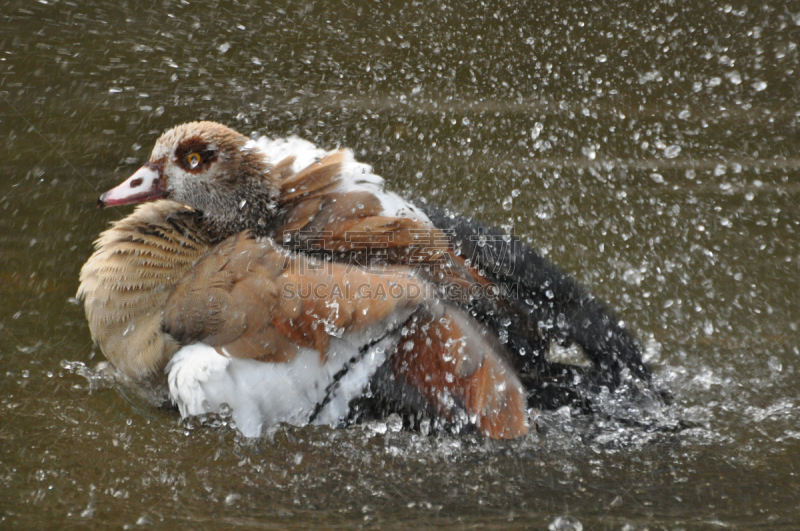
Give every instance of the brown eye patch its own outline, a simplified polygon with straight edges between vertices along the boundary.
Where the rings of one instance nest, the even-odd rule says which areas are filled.
[[[183,140],[175,150],[175,155],[177,163],[186,171],[192,173],[198,173],[204,171],[212,163],[217,159],[217,152],[209,148],[209,144],[197,136]]]

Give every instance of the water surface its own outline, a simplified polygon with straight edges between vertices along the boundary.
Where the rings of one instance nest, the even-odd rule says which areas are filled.
[[[800,344],[798,202],[800,191],[800,8],[790,2],[746,2],[689,7],[679,2],[594,3],[364,2],[347,3],[168,1],[153,2],[7,1],[0,10],[0,518],[1,527],[113,527],[143,524],[207,527],[504,527],[585,529],[796,528],[800,523]],[[326,147],[349,146],[403,195],[444,205],[512,231],[562,265],[610,303],[641,339],[658,380],[675,394],[675,406],[664,417],[693,423],[691,430],[654,432],[561,411],[542,413],[540,433],[509,443],[398,432],[394,421],[346,430],[282,428],[258,444],[240,440],[231,429],[181,424],[174,412],[156,410],[122,387],[91,387],[72,361],[94,367],[103,357],[92,345],[81,307],[74,303],[79,271],[98,232],[130,210],[95,211],[95,198],[144,163],[155,139],[172,124],[212,118],[248,134],[299,135]]]

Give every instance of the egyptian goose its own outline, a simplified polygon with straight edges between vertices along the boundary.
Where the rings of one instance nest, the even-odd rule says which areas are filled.
[[[475,222],[430,207],[426,212],[383,188],[383,180],[346,150],[325,151],[301,139],[250,139],[220,124],[198,121],[173,128],[158,139],[148,162],[120,185],[102,195],[97,204],[104,207],[144,203],[101,235],[94,253],[82,268],[78,297],[83,300],[93,338],[109,361],[121,372],[140,384],[165,391],[184,417],[218,411],[228,403],[239,431],[252,438],[278,422],[339,425],[363,416],[378,403],[383,411],[404,411],[417,420],[425,416],[455,429],[473,428],[489,438],[516,438],[528,432],[526,405],[554,406],[581,399],[579,387],[617,386],[625,368],[648,383],[650,378],[633,338],[606,308],[567,275],[525,246],[506,249],[503,235],[482,226],[482,238],[474,238]],[[547,363],[544,351],[552,339],[579,343],[595,366],[592,370]],[[499,283],[515,286],[518,292],[497,296]]]

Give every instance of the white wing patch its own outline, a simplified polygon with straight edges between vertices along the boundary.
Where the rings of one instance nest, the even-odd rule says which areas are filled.
[[[229,384],[227,380],[227,368],[231,359],[219,355],[213,348],[202,344],[194,344],[182,348],[168,363],[165,370],[168,376],[168,384],[172,401],[178,406],[182,417],[195,416],[214,411],[214,396],[209,396],[208,390],[224,387]]]
[[[286,363],[269,363],[246,359],[231,358],[221,355],[212,347],[199,343],[182,348],[166,366],[170,396],[184,418],[209,413],[219,413],[224,403],[232,409],[232,418],[243,435],[247,437],[260,437],[269,426],[282,422],[300,426],[308,423],[316,409],[322,405],[313,423],[335,425],[349,412],[349,402],[363,392],[373,374],[386,359],[384,341],[372,347],[361,357],[357,349],[344,341],[333,339],[324,366],[320,361],[320,355],[316,350],[304,349],[293,361]],[[334,382],[334,376],[352,359],[357,360],[338,382]]]
[[[355,160],[352,150],[345,149],[343,169],[339,177],[339,185],[337,191],[341,192],[362,191],[370,192],[379,199],[381,203],[383,216],[416,219],[426,222],[430,222],[427,216],[415,206],[395,193],[384,190],[384,179],[373,173],[372,166]],[[275,164],[289,156],[294,156],[295,160],[292,166],[293,172],[298,172],[311,165],[316,163],[327,155],[333,153],[320,148],[308,141],[294,136],[286,138],[273,140],[266,137],[248,141],[244,149],[256,149],[261,151],[267,156],[271,163]]]
[[[311,421],[315,424],[336,425],[349,414],[350,402],[362,394],[376,371],[387,359],[387,353],[398,338],[398,329],[411,315],[413,308],[408,308],[361,331],[344,334],[342,338],[332,337],[323,363],[317,350],[304,349],[290,362],[276,363],[229,357],[221,354],[214,347],[198,343],[181,348],[165,367],[171,400],[177,405],[183,418],[210,413],[219,413],[222,404],[227,404],[238,429],[247,437],[259,437],[269,427],[280,422],[301,426]]]
[[[245,149],[256,149],[261,151],[267,156],[270,163],[275,164],[290,156],[294,156],[295,160],[292,166],[293,171],[297,173],[304,168],[313,164],[323,158],[328,152],[316,146],[308,141],[295,136],[278,139],[270,139],[266,137],[261,137],[256,140],[250,140],[245,145]]]

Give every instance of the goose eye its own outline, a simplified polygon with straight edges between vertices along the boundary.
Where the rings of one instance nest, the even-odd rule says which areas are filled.
[[[193,169],[197,167],[202,161],[202,157],[198,152],[194,152],[187,155],[186,160],[189,167]]]

